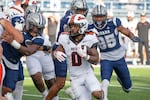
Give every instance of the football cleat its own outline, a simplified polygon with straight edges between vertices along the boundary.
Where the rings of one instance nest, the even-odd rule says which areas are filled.
[[[121,85],[124,92],[129,93],[130,91],[130,89],[125,89],[122,84],[122,82],[118,76],[117,79],[117,80],[120,84]]]
[[[74,95],[72,90],[70,86],[69,89],[68,87],[65,91],[65,93],[69,96],[74,100],[76,100],[75,97],[75,95]]]

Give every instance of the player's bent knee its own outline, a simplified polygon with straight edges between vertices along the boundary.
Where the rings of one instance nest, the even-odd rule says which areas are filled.
[[[9,93],[13,92],[13,90],[7,87],[3,86],[2,89],[2,94],[3,96],[9,92],[11,92]]]
[[[56,80],[56,84],[59,89],[62,89],[65,85],[65,80],[67,79],[62,79],[60,80]]]

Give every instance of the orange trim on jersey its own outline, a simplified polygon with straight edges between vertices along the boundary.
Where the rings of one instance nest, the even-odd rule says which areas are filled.
[[[67,32],[63,32],[60,34],[70,34]]]
[[[74,14],[71,18],[69,23],[74,23],[74,20],[75,16]]]
[[[90,31],[89,32],[85,32],[85,34],[91,35],[96,34],[94,32]]]
[[[79,20],[85,19],[85,17],[83,17],[79,16],[78,19]]]
[[[2,80],[3,76],[3,71],[2,64],[0,64],[0,85],[2,85],[2,82],[3,78]]]
[[[21,1],[16,1],[15,3],[16,5],[20,5],[21,3]]]
[[[10,6],[10,9],[14,9],[20,12],[21,13],[23,13],[21,10],[16,8],[12,6],[11,8]]]

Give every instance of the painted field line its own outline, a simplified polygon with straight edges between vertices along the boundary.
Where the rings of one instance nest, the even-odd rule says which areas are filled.
[[[25,96],[29,97],[42,98],[42,96],[40,95],[26,94],[22,94]],[[64,98],[60,97],[59,96],[59,100],[71,100],[70,98],[66,98],[62,97]]]

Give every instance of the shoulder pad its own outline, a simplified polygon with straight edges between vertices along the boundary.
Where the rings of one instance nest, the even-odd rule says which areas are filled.
[[[67,32],[63,32],[60,34],[70,34]]]
[[[87,35],[91,35],[96,34],[92,31],[89,31],[84,33]]]

